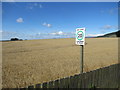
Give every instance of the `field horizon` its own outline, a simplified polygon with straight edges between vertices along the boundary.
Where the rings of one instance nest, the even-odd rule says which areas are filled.
[[[80,62],[80,46],[76,45],[75,44],[75,38],[61,38],[59,39],[45,39],[29,40],[6,42],[2,42],[2,59],[3,57],[2,65],[2,69],[3,77],[2,75],[3,81],[3,88],[14,88],[25,87],[34,84],[46,82],[52,80],[69,76],[72,76],[76,74],[79,74]],[[86,38],[86,43],[87,43],[84,47],[84,72],[86,72],[97,69],[103,67],[118,63],[118,38]]]

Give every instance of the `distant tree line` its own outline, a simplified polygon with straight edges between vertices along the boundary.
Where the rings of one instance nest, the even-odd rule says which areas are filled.
[[[16,38],[11,38],[11,41],[22,41],[22,39]]]

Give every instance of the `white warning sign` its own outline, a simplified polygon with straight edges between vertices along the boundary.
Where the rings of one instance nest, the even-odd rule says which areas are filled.
[[[76,31],[76,44],[79,45],[84,45],[85,43],[85,28],[77,28]]]

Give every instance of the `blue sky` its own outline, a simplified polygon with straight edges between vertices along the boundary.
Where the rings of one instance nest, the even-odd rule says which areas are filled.
[[[0,31],[2,34],[2,39],[5,40],[9,39],[13,37],[17,37],[23,39],[37,39],[56,38],[66,38],[75,37],[75,32],[76,28],[80,28],[85,27],[86,29],[86,36],[96,36],[108,33],[109,32],[113,32],[118,30],[118,3],[116,2],[3,2],[2,5],[2,30]]]

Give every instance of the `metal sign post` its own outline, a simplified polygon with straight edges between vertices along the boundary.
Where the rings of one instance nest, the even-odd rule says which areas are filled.
[[[84,46],[82,44],[80,47],[80,73],[83,73],[83,55],[84,57],[83,52],[84,48],[83,50]]]
[[[84,51],[85,37],[85,28],[77,28],[76,31],[76,44],[79,45],[80,45],[80,73],[83,73],[83,63]]]

